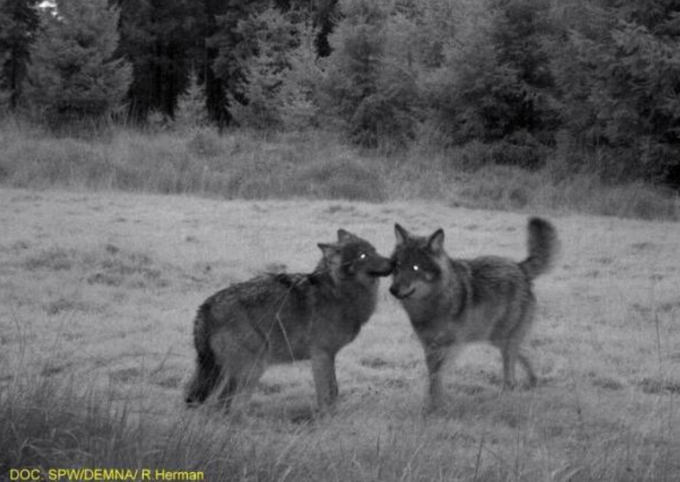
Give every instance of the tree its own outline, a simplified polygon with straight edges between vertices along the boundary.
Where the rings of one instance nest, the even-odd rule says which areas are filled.
[[[350,0],[341,0],[339,5],[342,16],[330,38],[332,52],[328,59],[326,78],[323,86],[325,110],[337,117],[353,142],[366,147],[392,147],[401,145],[413,136],[416,119],[413,109],[418,103],[418,95],[412,63],[408,59],[408,48],[391,48],[397,45],[406,46],[396,26],[410,30],[412,26],[407,17],[393,16],[394,10],[388,1]]]
[[[107,5],[107,0],[58,0],[54,9],[45,10],[41,15],[42,28],[31,51],[32,62],[28,70],[29,86],[27,93],[31,104],[41,112],[52,126],[86,122],[96,122],[104,118],[120,105],[128,89],[131,78],[131,68],[124,60],[113,58],[118,42],[117,24],[118,10]]]
[[[187,86],[191,70],[198,69],[198,62],[193,60],[199,50],[197,46],[200,42],[199,25],[202,13],[202,7],[199,2],[187,0],[115,0],[115,4],[120,8],[119,30],[120,38],[118,54],[123,56],[133,65],[133,78],[127,97],[129,118],[142,123],[151,111],[158,112],[165,117],[173,119],[178,98]]]
[[[26,77],[27,67],[30,57],[30,48],[39,24],[39,19],[36,5],[38,0],[0,0],[0,91],[5,91],[8,98],[9,109],[15,110],[19,104],[22,94],[22,86]]]
[[[248,99],[245,94],[246,72],[246,62],[257,50],[257,39],[249,35],[243,23],[265,10],[268,4],[268,0],[229,0],[220,8],[220,13],[215,16],[215,31],[207,40],[207,45],[211,50],[214,56],[211,64],[211,69],[222,90],[223,98],[214,100],[222,110],[219,119],[220,126],[225,126],[231,124],[233,120],[231,105],[235,102],[246,104]]]
[[[316,52],[319,57],[326,57],[330,55],[332,50],[329,41],[329,37],[332,33],[335,27],[335,19],[337,16],[338,0],[314,0],[313,25],[317,32],[314,42]]]
[[[315,103],[317,96],[316,87],[323,77],[322,71],[317,67],[313,44],[315,33],[307,19],[296,10],[290,9],[284,13],[274,8],[270,8],[240,25],[240,29],[244,36],[254,39],[255,52],[244,61],[244,83],[242,89],[244,104],[233,99],[230,110],[239,124],[260,129],[289,130],[299,130],[314,124],[318,109]]]
[[[208,124],[208,119],[206,107],[206,99],[204,90],[198,82],[198,75],[192,71],[187,89],[179,97],[175,117],[175,125],[183,129],[198,127],[202,127]]]
[[[603,177],[613,182],[640,178],[650,181],[664,181],[680,186],[680,23],[680,2],[668,0],[641,1],[637,0],[610,1],[595,9],[599,28],[582,28],[573,32],[569,39],[575,65],[560,72],[560,82],[569,114],[567,123],[571,135],[584,149],[597,152],[600,164],[598,168]]]
[[[465,23],[458,26],[454,42],[449,42],[445,50],[446,60],[434,79],[430,104],[438,120],[438,125],[451,144],[459,145],[474,141],[479,141],[498,147],[490,150],[490,159],[498,163],[506,163],[535,167],[543,162],[548,148],[554,144],[554,134],[559,125],[559,111],[554,96],[554,86],[547,47],[549,37],[555,30],[550,21],[547,2],[543,0],[494,0],[486,4],[468,5],[470,13]]]

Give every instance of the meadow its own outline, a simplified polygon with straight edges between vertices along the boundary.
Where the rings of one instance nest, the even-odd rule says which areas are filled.
[[[607,481],[674,481],[680,474],[680,326],[680,224],[667,220],[622,219],[553,208],[536,200],[499,210],[470,209],[463,203],[406,193],[392,197],[394,178],[383,177],[385,196],[377,202],[281,194],[282,200],[235,195],[228,201],[209,192],[156,194],[153,186],[98,185],[100,172],[94,172],[89,185],[79,173],[70,180],[27,176],[20,187],[20,169],[37,168],[44,145],[38,142],[23,166],[5,162],[5,186],[0,189],[0,480],[7,480],[10,469],[84,467],[202,471],[210,481]],[[537,280],[538,318],[528,344],[541,380],[537,389],[502,392],[500,354],[484,346],[470,348],[446,373],[447,404],[440,413],[424,417],[421,412],[425,384],[423,354],[403,311],[387,292],[389,281],[382,281],[379,308],[355,341],[339,353],[337,364],[341,396],[336,414],[318,419],[312,417],[314,393],[307,363],[272,367],[266,372],[244,416],[234,418],[208,407],[189,411],[182,403],[183,387],[193,368],[192,319],[199,304],[216,290],[269,269],[311,271],[320,255],[316,242],[332,241],[339,226],[371,240],[382,254],[393,250],[395,221],[420,234],[444,227],[448,253],[459,258],[494,253],[520,259],[525,256],[526,221],[529,214],[548,216],[557,227],[563,248],[555,270]],[[81,141],[52,142],[51,162],[58,162],[64,149],[82,150]],[[19,144],[7,144],[3,159],[8,160]],[[113,158],[99,153],[102,170]]]
[[[639,182],[615,183],[603,176],[598,156],[576,162],[568,148],[559,146],[541,169],[530,171],[509,165],[495,165],[488,158],[488,149],[482,144],[472,143],[464,147],[446,149],[425,140],[406,147],[388,146],[382,151],[358,149],[349,145],[338,133],[319,131],[296,133],[266,133],[241,130],[218,132],[210,128],[174,129],[150,126],[146,131],[115,126],[73,137],[57,137],[52,133],[16,118],[0,119],[0,185],[31,189],[58,188],[170,194],[191,194],[205,197],[254,200],[329,199],[376,202],[422,200],[453,207],[515,211],[522,210],[571,212],[641,219],[680,220],[680,199],[677,192]]]

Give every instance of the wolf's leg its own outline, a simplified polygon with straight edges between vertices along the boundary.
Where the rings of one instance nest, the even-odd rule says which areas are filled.
[[[535,387],[537,383],[537,377],[534,371],[530,360],[525,350],[522,346],[523,341],[527,336],[532,326],[535,315],[536,304],[532,294],[528,299],[529,300],[524,313],[517,326],[511,334],[509,342],[514,345],[515,360],[521,363],[528,377],[528,383],[531,388]]]
[[[518,357],[518,352],[519,348],[516,341],[512,339],[508,340],[499,347],[501,352],[503,367],[503,390],[513,390],[516,384],[515,368]]]
[[[239,410],[245,409],[247,403],[251,397],[255,387],[261,378],[267,366],[265,355],[263,352],[249,359],[249,363],[242,366],[240,371],[236,378],[236,383],[237,387],[233,397],[235,401],[233,405],[238,405]],[[238,398],[238,403],[235,402]]]
[[[338,394],[338,388],[335,370],[335,355],[321,348],[312,348],[310,355],[313,375],[316,390],[318,407],[321,411],[325,411],[331,407],[337,398]]]
[[[193,376],[188,385],[185,401],[190,407],[204,402],[213,391],[218,384],[220,379],[220,367],[213,363],[203,363],[199,360]]]
[[[266,364],[263,357],[254,357],[248,358],[244,357],[241,361],[241,365],[232,367],[232,371],[226,374],[220,385],[220,389],[218,397],[219,402],[226,412],[236,408],[237,404],[239,411],[244,408],[252,393],[253,389],[261,377],[266,367]],[[233,369],[238,367],[238,371]]]
[[[222,329],[214,333],[210,341],[213,352],[222,371],[222,376],[218,398],[227,411],[232,407],[237,396],[245,392],[244,398],[247,398],[248,392],[259,380],[265,368],[267,344],[267,340],[245,323],[225,325]]]
[[[330,393],[331,397],[331,403],[334,403],[337,399],[339,395],[339,389],[337,381],[335,368],[334,361],[333,363],[333,367],[331,373]]]
[[[527,374],[529,382],[529,386],[532,388],[536,387],[538,379],[535,373],[529,358],[520,348],[517,355],[519,362],[521,363]]]
[[[231,408],[234,397],[238,388],[237,382],[235,378],[230,376],[224,376],[224,377],[220,384],[218,395],[218,399],[219,403],[225,412],[229,412]]]
[[[443,386],[441,376],[441,371],[447,357],[449,351],[449,347],[437,345],[427,345],[425,348],[425,356],[428,373],[428,386],[425,406],[424,408],[426,412],[432,412],[440,407],[443,399]]]

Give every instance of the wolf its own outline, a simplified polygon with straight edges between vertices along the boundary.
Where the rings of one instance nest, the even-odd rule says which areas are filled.
[[[378,300],[379,278],[391,274],[392,263],[389,258],[381,256],[369,242],[343,229],[338,229],[336,243],[318,243],[322,256],[315,269],[308,274],[269,273],[235,284],[212,295],[199,308],[194,321],[193,338],[197,356],[195,373],[188,386],[185,400],[188,405],[203,403],[213,392],[228,411],[237,393],[247,395],[260,378],[268,365],[310,359],[319,410],[325,412],[332,408],[339,394],[335,368],[335,358],[339,350],[356,338],[360,330],[373,314]]]
[[[515,367],[518,360],[528,375],[529,386],[534,387],[537,383],[537,377],[528,356],[520,346],[533,325],[536,303],[532,288],[532,280],[549,271],[554,263],[559,247],[556,229],[549,221],[534,216],[528,222],[528,257],[520,262],[497,256],[485,256],[472,259],[451,259],[444,250],[444,231],[440,228],[429,236],[415,236],[398,224],[395,225],[396,245],[392,255],[393,265],[391,293],[402,305],[424,350],[429,382],[424,411],[434,411],[441,405],[443,393],[441,370],[448,358],[452,358],[465,344],[486,341],[500,350],[503,364],[503,389],[512,389],[516,386]]]

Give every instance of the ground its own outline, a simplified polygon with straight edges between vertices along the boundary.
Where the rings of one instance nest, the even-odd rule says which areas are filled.
[[[236,480],[672,480],[680,475],[680,402],[680,224],[541,212],[513,213],[456,208],[429,202],[396,202],[377,204],[337,201],[229,201],[184,196],[0,189],[0,387],[10,387],[22,378],[67,379],[77,387],[102,389],[111,402],[121,401],[164,434],[167,427],[198,418],[211,426],[211,437],[230,430],[231,461],[177,463],[174,469],[225,472],[214,467],[228,463]],[[501,357],[492,347],[470,347],[446,373],[447,404],[441,412],[425,418],[421,413],[425,384],[423,354],[402,308],[388,295],[389,280],[383,280],[378,310],[354,342],[340,353],[337,364],[341,396],[335,416],[309,420],[315,398],[308,364],[273,367],[266,372],[243,418],[236,420],[210,410],[189,411],[182,404],[182,392],[195,360],[191,339],[192,318],[199,304],[216,290],[269,269],[311,271],[321,255],[316,243],[333,241],[340,226],[369,240],[386,256],[394,247],[394,222],[422,235],[444,227],[448,254],[456,258],[495,253],[521,260],[526,254],[526,221],[534,213],[550,218],[556,226],[563,249],[554,270],[534,282],[540,310],[528,345],[541,380],[537,389],[501,392]]]

